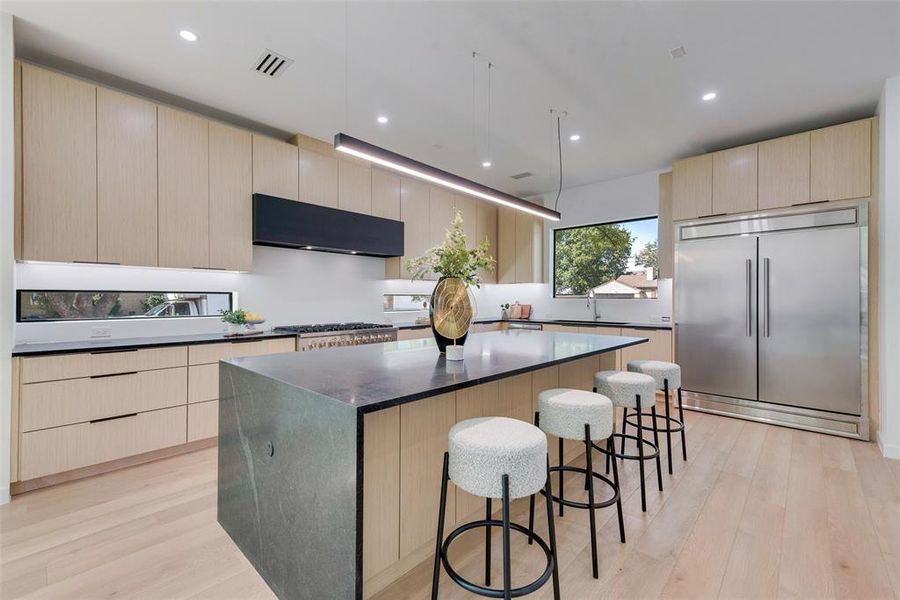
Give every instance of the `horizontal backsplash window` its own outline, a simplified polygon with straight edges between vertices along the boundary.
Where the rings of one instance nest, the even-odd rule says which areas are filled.
[[[430,299],[430,295],[395,294],[384,294],[383,308],[385,313],[398,312],[412,312],[427,311]]]
[[[17,322],[77,321],[82,320],[150,319],[190,317],[219,317],[223,311],[231,310],[233,306],[233,294],[229,292],[185,292],[86,290],[17,290]]]

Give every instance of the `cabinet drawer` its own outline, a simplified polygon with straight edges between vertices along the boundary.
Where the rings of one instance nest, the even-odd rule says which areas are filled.
[[[20,480],[26,480],[88,466],[185,443],[186,439],[186,406],[179,406],[120,418],[90,423],[83,423],[31,432],[23,434],[20,455]]]
[[[239,341],[197,345],[189,347],[189,365],[216,363],[220,360],[239,357],[292,352],[296,350],[296,342],[294,337],[252,341]]]
[[[187,418],[187,441],[189,442],[218,436],[218,410],[219,402],[216,400],[188,405]]]
[[[218,399],[219,367],[218,362],[213,364],[193,365],[188,368],[188,403],[203,402]]]
[[[83,353],[24,358],[22,364],[22,382],[28,383],[142,371],[184,366],[187,362],[187,350],[185,346],[173,347],[99,351]]]
[[[22,386],[21,399],[21,431],[30,431],[95,420],[179,405],[186,403],[187,381],[187,367],[175,368],[101,377],[36,383]]]

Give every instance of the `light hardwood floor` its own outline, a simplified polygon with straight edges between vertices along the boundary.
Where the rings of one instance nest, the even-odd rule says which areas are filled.
[[[619,544],[614,508],[599,511],[600,580],[591,579],[587,513],[570,509],[557,523],[563,598],[725,598],[900,598],[900,461],[885,461],[872,444],[696,413],[687,413],[689,462],[675,461],[675,475],[664,475],[665,492],[657,493],[652,460],[647,463],[648,513],[641,513],[636,466],[630,461],[622,468],[627,544]],[[0,509],[0,598],[95,598],[104,597],[245,599],[274,597],[216,522],[216,452],[210,449],[22,495]],[[430,594],[430,564],[424,564],[378,595],[378,600],[399,598],[424,599]],[[477,580],[482,570],[481,533],[463,536],[451,557],[463,574]],[[524,582],[541,570],[539,551],[513,536],[513,584]],[[470,598],[443,576],[440,598]],[[501,580],[499,531],[494,543],[494,582]],[[567,497],[585,496],[575,478],[566,487]],[[526,502],[515,503],[516,520],[525,523]],[[537,530],[545,533],[544,510],[538,510]],[[529,598],[552,598],[549,586]]]

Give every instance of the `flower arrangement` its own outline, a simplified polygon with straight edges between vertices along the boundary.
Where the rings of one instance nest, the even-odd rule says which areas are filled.
[[[489,243],[486,239],[472,249],[466,248],[467,237],[463,229],[463,221],[461,213],[457,211],[443,243],[430,249],[422,256],[408,259],[406,264],[411,280],[422,279],[431,272],[447,278],[458,278],[467,284],[480,288],[481,280],[478,274],[479,270],[493,271],[495,264],[494,258],[488,255]]]

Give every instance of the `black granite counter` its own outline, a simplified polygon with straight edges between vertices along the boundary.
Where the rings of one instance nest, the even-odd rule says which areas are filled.
[[[673,327],[672,322],[611,321],[544,319],[514,319],[486,318],[475,320],[475,324],[510,323],[531,323],[565,325],[580,327],[622,327],[653,330],[661,329],[670,331]],[[430,328],[430,324],[409,322],[405,323],[394,323],[399,329],[417,329]]]
[[[24,343],[15,345],[12,350],[12,356],[30,356],[87,352],[99,350],[119,350],[183,345],[204,344],[223,342],[247,342],[265,339],[296,337],[292,333],[275,333],[271,331],[265,331],[258,334],[239,336],[226,336],[220,333],[131,338],[122,338],[114,339],[110,338],[64,342]]]
[[[363,412],[369,412],[565,362],[646,342],[646,338],[516,330],[472,334],[465,345],[465,361],[448,361],[438,350],[432,338],[322,350],[314,352],[251,357],[232,359],[227,362],[260,375],[354,406]]]

